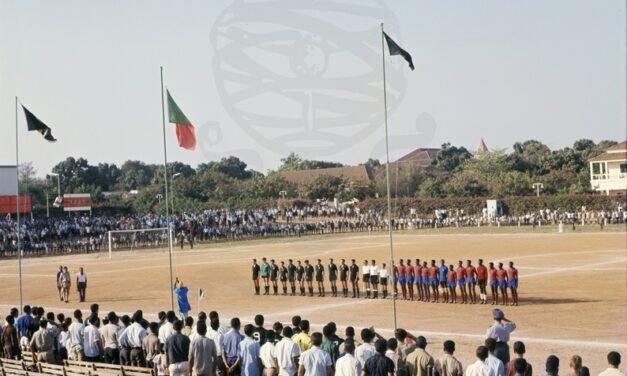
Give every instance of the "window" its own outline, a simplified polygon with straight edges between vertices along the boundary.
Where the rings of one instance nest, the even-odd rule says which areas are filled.
[[[622,163],[624,164],[620,164],[620,173],[627,173],[627,163]]]
[[[593,163],[592,166],[592,171],[594,175],[600,174],[600,164],[598,163]]]

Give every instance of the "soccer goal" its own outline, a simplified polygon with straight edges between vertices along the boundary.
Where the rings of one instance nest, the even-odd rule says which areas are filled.
[[[168,228],[152,228],[150,229],[128,230],[116,230],[108,231],[108,243],[109,259],[111,259],[114,251],[120,251],[125,250],[132,251],[142,249],[168,248]],[[171,241],[174,241],[174,235],[171,231]]]

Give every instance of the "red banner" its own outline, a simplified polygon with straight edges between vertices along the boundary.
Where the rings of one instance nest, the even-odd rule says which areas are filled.
[[[13,195],[14,196],[0,196],[0,214],[16,214],[17,210],[17,196]],[[20,195],[20,213],[30,213],[32,210],[31,195]]]
[[[85,194],[64,194],[63,203],[64,211],[87,211],[91,210],[91,198],[89,193]]]

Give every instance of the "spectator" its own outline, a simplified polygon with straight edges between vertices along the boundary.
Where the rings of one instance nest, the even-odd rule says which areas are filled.
[[[263,315],[259,314],[257,314],[254,318],[255,325],[254,328],[253,339],[259,342],[260,346],[264,346],[262,345],[265,344],[266,340],[266,331],[264,327],[263,327],[265,320]]]
[[[336,369],[335,376],[361,376],[362,372],[362,368],[358,360],[354,356],[355,344],[353,339],[348,339],[343,342],[344,347],[344,351],[343,355],[339,358],[336,364]]]
[[[2,347],[4,356],[8,358],[15,359],[19,356],[20,352],[18,336],[17,331],[14,325],[15,321],[14,317],[10,315],[6,317],[6,325],[2,329]]]
[[[396,371],[398,368],[400,361],[400,356],[398,352],[398,342],[395,338],[391,338],[387,340],[387,349],[385,353],[385,356],[389,358],[393,363]]]
[[[491,368],[492,368],[496,376],[504,376],[504,365],[502,361],[494,355],[496,348],[496,340],[492,338],[487,338],[485,341],[485,345],[488,349],[489,353],[488,357],[485,362]]]
[[[524,376],[524,375],[528,368],[528,364],[524,358],[518,358],[513,361],[514,363],[514,367],[515,371],[514,376]]]
[[[312,341],[309,335],[309,331],[310,329],[308,320],[302,320],[299,324],[300,332],[294,336],[293,340],[299,347],[301,354],[310,349],[312,345]]]
[[[567,376],[588,376],[590,375],[588,367],[583,366],[582,364],[582,360],[581,356],[577,355],[573,355],[570,360],[569,364],[570,372]]]
[[[275,344],[281,341],[282,339],[281,332],[282,334],[283,327],[282,323],[277,321],[273,325],[273,330],[275,334]]]
[[[278,367],[276,358],[275,341],[275,332],[271,330],[268,330],[265,335],[266,342],[261,346],[260,351],[260,357],[264,370],[264,376],[278,376]]]
[[[296,375],[298,368],[298,359],[300,354],[300,350],[297,344],[292,341],[293,332],[290,326],[283,328],[283,338],[276,344],[275,351],[280,376],[292,376]]]
[[[374,340],[375,335],[373,331],[367,328],[363,328],[361,332],[361,338],[363,343],[356,348],[355,352],[355,356],[363,370],[365,364],[368,359],[376,354],[376,350],[374,345],[372,343],[373,338]]]
[[[333,375],[332,362],[329,354],[321,350],[320,346],[322,342],[322,334],[318,332],[314,332],[311,336],[311,348],[301,354],[298,375],[301,376],[322,376],[326,375],[329,376]]]
[[[142,348],[145,354],[146,361],[147,367],[152,368],[154,367],[154,359],[160,352],[160,341],[158,337],[159,324],[155,322],[151,322],[149,325],[149,334],[143,339],[142,344]]]
[[[165,350],[166,359],[170,376],[189,376],[190,369],[188,359],[190,351],[190,341],[188,337],[184,336],[181,332],[183,328],[183,322],[177,319],[173,324],[173,332],[167,339],[164,346]]]
[[[241,363],[241,372],[243,376],[256,376],[261,375],[260,354],[260,346],[258,341],[253,338],[254,330],[253,325],[249,324],[244,327],[245,338],[241,342],[239,355]]]
[[[219,321],[216,317],[210,321],[210,327],[207,331],[206,337],[210,339],[214,342],[216,349],[216,375],[221,376],[224,370],[224,364],[222,360],[222,348],[221,344],[223,335],[219,332],[220,326]],[[203,320],[197,323],[196,326],[200,323],[205,323],[205,321]]]
[[[620,371],[619,368],[621,361],[621,356],[619,352],[612,351],[607,354],[608,368],[599,374],[599,376],[625,376],[625,374]]]
[[[57,331],[55,326],[51,324],[50,325],[46,319],[41,319],[39,323],[40,329],[34,333],[30,343],[30,348],[36,356],[38,362],[53,363],[55,362],[54,352],[56,340]]]
[[[182,330],[182,334],[188,337],[190,337],[192,333],[192,327],[194,323],[194,321],[193,317],[189,316],[186,316],[184,320],[184,326]]]
[[[466,376],[495,376],[493,369],[488,366],[485,362],[489,354],[489,350],[484,346],[479,346],[476,351],[477,361],[468,367],[466,371]]]
[[[211,376],[216,373],[217,359],[217,353],[214,341],[206,337],[207,329],[205,322],[198,322],[196,328],[198,335],[190,345],[189,352],[189,369],[195,376]]]
[[[463,367],[461,363],[458,359],[454,357],[455,349],[455,343],[451,340],[446,340],[443,345],[443,349],[444,355],[440,358],[435,360],[434,369],[434,376],[463,376],[464,371]]]
[[[164,344],[167,340],[173,333],[173,322],[177,319],[175,311],[168,311],[166,314],[166,320],[163,324],[159,329],[159,333],[158,336],[161,343]]]
[[[109,312],[107,316],[108,322],[102,329],[102,338],[104,345],[104,362],[108,364],[119,364],[120,353],[119,352],[118,335],[120,331],[120,327],[118,325],[119,319],[115,312]]]
[[[141,324],[143,320],[143,313],[141,310],[137,310],[133,315],[132,320],[132,324],[129,325],[120,336],[120,344],[128,348],[128,362],[133,366],[145,367],[146,363],[145,356],[142,347],[143,340],[148,334]],[[122,351],[121,353],[121,363],[123,360]],[[123,322],[125,320],[123,316]]]
[[[239,318],[236,317],[231,320],[231,329],[226,333],[222,339],[221,348],[222,346],[222,357],[225,368],[225,373],[228,375],[239,375],[241,370],[240,357],[240,342],[242,341],[243,337],[239,331],[241,324]]]
[[[362,376],[394,376],[395,369],[394,364],[392,360],[385,356],[385,353],[387,349],[387,341],[381,338],[375,342],[375,347],[376,353],[366,361],[362,371]]]
[[[506,366],[505,372],[506,376],[514,376],[517,372],[515,368],[515,361],[518,359],[523,359],[526,351],[524,343],[519,341],[515,341],[513,346],[513,350],[515,355],[515,359],[510,361]],[[532,376],[532,365],[525,361],[526,368],[525,369],[521,376]]]
[[[338,346],[333,340],[333,326],[328,324],[323,327],[323,341],[320,347],[322,350],[329,354],[331,358],[333,364],[335,365],[339,355],[339,351]]]
[[[410,376],[429,376],[429,368],[434,366],[434,359],[430,354],[426,352],[427,341],[425,337],[421,336],[416,338],[416,349],[412,353],[408,355],[406,362],[408,370]]]
[[[89,324],[84,330],[84,343],[83,347],[84,349],[85,360],[89,362],[100,362],[100,358],[103,351],[102,340],[100,333],[98,329],[99,319],[96,315],[92,315],[89,319]]]
[[[84,357],[83,347],[84,345],[84,326],[82,322],[82,313],[79,309],[75,310],[73,315],[75,320],[68,329],[69,333],[69,343],[70,347],[68,353],[69,359],[74,360],[82,361]]]
[[[559,374],[559,359],[558,357],[554,355],[550,355],[547,359],[546,361],[546,365],[545,370],[546,371],[545,376],[558,376]]]
[[[496,342],[496,349],[493,354],[502,361],[503,364],[507,364],[510,360],[510,356],[508,343],[510,338],[510,334],[516,329],[516,324],[506,318],[503,312],[499,309],[494,309],[492,313],[494,321],[493,325],[488,328],[485,337],[494,339]]]

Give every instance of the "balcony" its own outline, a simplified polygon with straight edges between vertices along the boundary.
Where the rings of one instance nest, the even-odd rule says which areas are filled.
[[[601,180],[614,181],[618,181],[627,179],[627,173],[610,173],[606,174],[593,174],[591,175],[591,179],[592,181]]]

